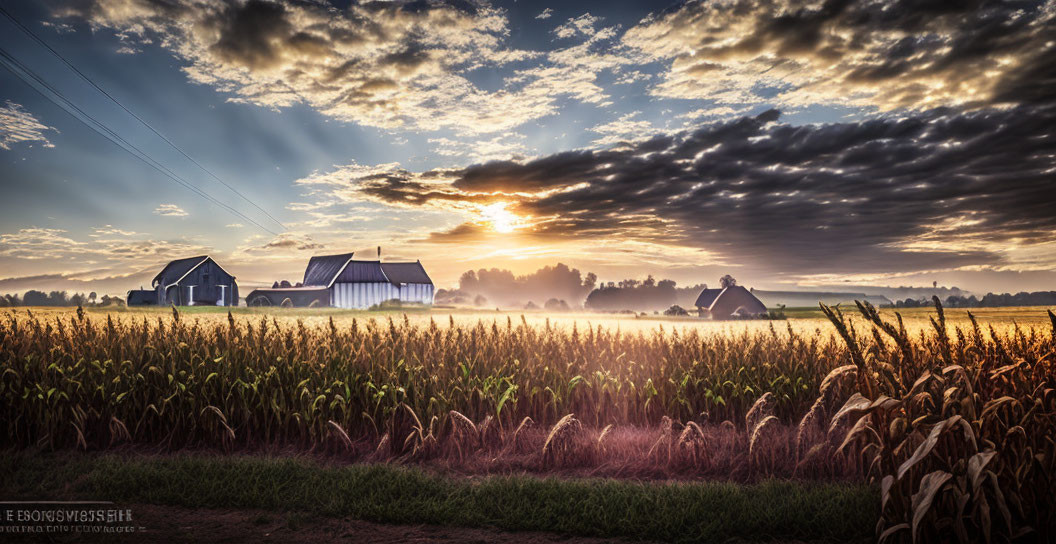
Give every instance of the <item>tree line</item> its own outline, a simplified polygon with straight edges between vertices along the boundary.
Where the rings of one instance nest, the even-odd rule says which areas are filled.
[[[1056,306],[1056,291],[1039,291],[1035,292],[1020,292],[1015,294],[1005,293],[1001,294],[989,293],[980,299],[975,296],[951,296],[942,301],[944,307],[953,308],[999,307],[1016,306]],[[932,305],[931,300],[906,298],[895,302],[896,308],[907,308],[924,307]]]
[[[496,306],[522,308],[529,310],[543,308],[556,311],[580,308],[602,311],[659,311],[678,305],[691,307],[705,284],[680,287],[671,279],[657,279],[650,275],[645,280],[627,279],[617,282],[598,283],[596,274],[572,268],[562,263],[546,266],[533,273],[518,276],[508,270],[494,268],[467,271],[460,277],[458,289],[438,289],[434,300],[437,304],[470,305],[481,307]]]
[[[17,294],[6,294],[0,295],[0,307],[43,306],[64,307],[98,305],[105,306],[110,305],[121,306],[125,305],[125,300],[120,297],[106,295],[98,296],[96,292],[85,293],[75,293],[71,295],[66,291],[52,291],[47,293],[37,290],[30,290],[21,295]]]

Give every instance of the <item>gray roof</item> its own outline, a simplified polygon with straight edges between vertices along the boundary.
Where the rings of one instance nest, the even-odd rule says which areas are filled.
[[[365,261],[349,260],[346,265],[337,275],[332,281],[332,283],[373,283],[382,282],[387,283],[390,281],[383,270],[380,261]]]
[[[381,263],[381,268],[388,280],[395,284],[406,284],[410,283],[421,284],[432,284],[431,280],[419,261],[415,262],[395,262]]]
[[[302,284],[307,287],[314,286],[328,287],[335,283],[391,283],[395,284],[416,283],[433,284],[420,262],[401,262],[383,263],[379,261],[353,260],[353,253],[334,255],[312,257],[307,266]]]
[[[152,283],[157,284],[161,284],[167,286],[179,280],[189,272],[210,258],[207,255],[199,256],[175,260],[169,263],[153,278]]]
[[[699,294],[694,305],[699,308],[709,308],[714,301],[722,291],[722,289],[711,289],[705,288]]]
[[[742,286],[735,285],[724,289],[715,299],[709,308],[709,312],[713,318],[726,319],[742,308],[744,312],[750,315],[754,315],[763,314],[767,312],[766,306],[750,292]]]
[[[303,286],[329,286],[337,275],[352,258],[353,253],[323,256],[314,256],[310,259],[304,275]]]

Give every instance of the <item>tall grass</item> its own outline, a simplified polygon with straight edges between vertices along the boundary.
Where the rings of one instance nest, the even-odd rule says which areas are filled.
[[[352,321],[346,326],[281,322],[268,316],[205,323],[174,311],[171,317],[108,316],[99,320],[81,312],[43,319],[29,312],[9,314],[0,324],[0,437],[20,447],[101,449],[129,443],[168,450],[204,446],[227,450],[279,446],[309,449],[374,460],[442,460],[454,466],[495,459],[545,470],[585,467],[604,475],[785,476],[864,479],[880,483],[883,499],[878,535],[883,540],[955,539],[996,541],[1054,536],[1052,479],[1056,461],[1056,315],[1050,332],[1040,327],[984,330],[973,318],[966,327],[949,327],[938,301],[930,332],[908,333],[900,317],[887,318],[866,304],[857,308],[868,327],[824,306],[834,333],[802,335],[792,330],[728,334],[673,330],[630,334],[603,328],[561,329],[518,322],[413,326],[408,319]]]

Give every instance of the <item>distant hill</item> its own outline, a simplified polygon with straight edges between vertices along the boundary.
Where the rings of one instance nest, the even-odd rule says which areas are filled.
[[[855,301],[867,301],[876,307],[893,305],[892,301],[885,296],[877,295],[871,295],[861,292],[809,291],[772,291],[751,289],[751,292],[769,308],[777,307],[782,305],[789,308],[806,307],[817,307],[820,301],[830,306],[838,304],[853,305]]]

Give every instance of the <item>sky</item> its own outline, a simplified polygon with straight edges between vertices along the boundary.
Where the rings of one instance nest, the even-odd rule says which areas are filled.
[[[1056,290],[1056,0],[1029,2],[715,0],[678,2],[377,1],[46,0],[3,3],[7,12],[63,58],[54,55],[6,17],[0,17],[0,272],[0,293],[42,288],[117,293],[144,285],[170,259],[208,253],[236,276],[243,289],[299,278],[310,255],[355,251],[362,258],[421,260],[439,287],[452,286],[464,270],[496,267],[524,273],[559,262],[597,273],[601,282],[655,275],[687,284],[712,283],[727,272],[753,288],[810,289],[867,285],[948,285],[979,293]]]

